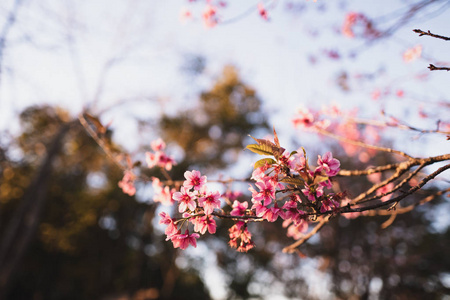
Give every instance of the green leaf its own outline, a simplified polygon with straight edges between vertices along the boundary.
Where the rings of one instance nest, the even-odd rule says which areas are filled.
[[[276,161],[274,159],[270,158],[265,158],[261,159],[256,162],[255,161],[254,167],[255,169],[263,166],[267,163],[267,164],[271,165],[276,163]]]
[[[297,151],[292,151],[290,154],[290,156],[294,155],[298,153]]]
[[[329,177],[328,176],[316,175],[314,179],[313,185],[318,184],[325,181],[329,179]]]
[[[286,177],[281,180],[281,182],[282,182],[298,186],[301,185],[303,186],[304,184],[304,180],[300,178],[299,178]]]
[[[255,153],[262,155],[273,155],[272,149],[273,148],[266,144],[256,145],[258,144],[249,144],[251,145],[247,145],[246,148],[247,149]]]

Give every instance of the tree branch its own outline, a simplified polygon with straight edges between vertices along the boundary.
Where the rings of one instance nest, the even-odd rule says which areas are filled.
[[[429,29],[427,32],[426,32],[419,29],[414,29],[413,31],[420,34],[418,35],[420,36],[427,35],[436,38],[441,39],[446,41],[450,41],[450,38],[448,37],[435,34],[431,33]]]

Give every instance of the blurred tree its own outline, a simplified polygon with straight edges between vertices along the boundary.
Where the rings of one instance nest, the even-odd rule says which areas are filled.
[[[21,115],[22,133],[15,144],[10,144],[6,151],[6,159],[1,162],[1,185],[0,223],[2,242],[2,256],[0,272],[3,293],[9,287],[4,299],[115,299],[120,296],[131,299],[183,299],[186,292],[200,299],[210,298],[202,282],[196,273],[179,270],[174,263],[176,252],[171,246],[161,242],[162,236],[154,229],[151,221],[156,208],[155,204],[141,203],[121,192],[116,185],[122,175],[120,170],[109,162],[97,145],[85,132],[80,123],[68,122],[69,118],[66,112],[48,106],[27,108]],[[24,250],[28,249],[20,264],[11,265],[11,259],[19,260],[15,252]],[[45,179],[36,188],[32,183],[32,176]],[[29,247],[23,243],[23,235],[29,236]],[[60,149],[50,146],[56,140],[61,143]],[[30,215],[34,220],[30,228]],[[7,280],[11,275],[15,275],[13,280]],[[31,238],[36,231],[36,239]]]
[[[11,266],[7,275],[4,267],[0,268],[0,278],[6,278],[1,288],[8,299],[28,299],[32,298],[53,299],[111,299],[122,296],[132,299],[185,299],[186,295],[198,299],[210,298],[195,268],[180,269],[175,266],[176,251],[152,225],[157,204],[139,202],[121,192],[117,184],[123,174],[118,168],[106,159],[104,154],[79,123],[70,120],[70,116],[60,109],[48,106],[27,108],[20,116],[22,128],[21,135],[3,151],[7,157],[1,164],[1,186],[0,223],[2,242],[2,266],[9,266],[10,257],[14,257],[22,235],[27,234],[29,241],[21,246],[25,256],[17,258],[17,263]],[[206,166],[210,169],[226,166],[232,162],[224,152],[228,151],[235,156],[242,150],[244,134],[268,126],[260,110],[260,102],[253,89],[241,82],[234,68],[228,66],[211,91],[202,92],[199,106],[173,117],[164,116],[160,122],[161,133],[170,141],[176,142],[186,151],[185,160],[180,163],[179,170],[184,170],[192,164]],[[28,215],[35,210],[33,228],[27,225]],[[28,191],[32,196],[41,193],[39,207],[35,197],[24,198]],[[33,176],[43,179],[37,187],[31,184]],[[110,141],[111,131],[105,131],[103,138]],[[60,147],[52,146],[56,141]],[[178,177],[182,178],[183,173],[179,172]],[[32,239],[35,232],[38,239]]]
[[[179,145],[184,150],[184,158],[178,165],[178,169],[184,172],[188,166],[194,165],[205,171],[211,171],[216,168],[223,168],[235,162],[240,153],[245,146],[244,141],[248,135],[259,129],[269,129],[266,118],[261,111],[261,102],[253,88],[243,82],[239,77],[237,70],[232,66],[225,66],[221,76],[210,90],[200,94],[198,105],[179,112],[174,116],[164,115],[160,120],[158,125],[163,139],[167,142]]]

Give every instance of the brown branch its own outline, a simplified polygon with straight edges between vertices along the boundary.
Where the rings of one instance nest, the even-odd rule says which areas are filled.
[[[419,29],[414,29],[413,31],[420,34],[418,35],[421,36],[427,35],[436,38],[441,39],[446,41],[450,41],[450,37],[443,36],[431,33],[429,29],[427,32],[426,32]]]
[[[367,175],[379,172],[396,169],[402,164],[409,163],[411,167],[425,163],[430,164],[441,161],[450,160],[450,154],[441,155],[427,158],[415,158],[409,161],[381,166],[376,167],[363,170],[340,170],[337,176],[358,176]]]
[[[283,248],[282,252],[285,253],[291,253],[295,252],[295,249],[304,243],[308,240],[314,235],[321,230],[324,225],[328,222],[331,217],[331,215],[326,215],[328,216],[324,216],[314,228],[314,229],[304,236],[299,240],[292,244],[284,248]]]
[[[431,64],[427,67],[431,70],[429,71],[440,70],[450,71],[450,67],[437,67],[432,64]]]
[[[376,215],[385,216],[395,214],[402,214],[407,213],[411,211],[418,206],[421,205],[425,204],[429,202],[437,197],[442,195],[448,192],[450,192],[450,188],[441,191],[439,191],[434,194],[430,195],[427,197],[416,203],[403,207],[397,208],[390,210],[377,210],[367,211],[366,214],[362,215],[363,216],[378,216]]]
[[[403,130],[408,130],[415,131],[421,134],[430,133],[435,133],[446,134],[450,133],[450,132],[446,131],[439,130],[439,128],[435,129],[422,129],[406,124],[405,122],[401,121],[397,124],[384,121],[370,120],[355,118],[349,117],[345,117],[345,119],[358,124],[367,125],[378,127],[388,127],[397,128]]]
[[[374,196],[369,198],[363,199],[360,201],[358,201],[359,204],[364,203],[378,199],[380,199],[395,192],[405,185],[408,181],[419,173],[421,169],[422,169],[427,165],[426,163],[422,163],[417,169],[412,172],[399,183],[395,186],[389,191],[385,193]]]
[[[382,166],[375,167],[364,170],[340,170],[337,176],[341,176],[345,177],[352,176],[356,176],[369,175],[375,173],[396,169],[400,164],[401,163],[397,163],[393,164],[390,164]]]
[[[368,206],[353,208],[352,209],[350,205],[343,207],[343,211],[342,209],[340,213],[360,212],[371,210],[387,206],[391,204],[397,203],[408,196],[412,194],[421,188],[429,181],[436,177],[436,176],[450,168],[450,164],[447,164],[434,172],[430,174],[419,182],[416,186],[412,187],[407,191],[401,195],[398,196],[386,201],[372,205]],[[335,213],[335,211],[324,212],[330,214]]]

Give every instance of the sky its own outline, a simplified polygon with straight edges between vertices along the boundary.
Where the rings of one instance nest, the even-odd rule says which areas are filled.
[[[106,123],[110,122],[117,141],[131,151],[143,143],[140,139],[129,139],[136,131],[135,117],[154,119],[162,112],[173,113],[185,106],[194,104],[200,91],[208,89],[220,74],[224,65],[231,64],[237,68],[243,80],[256,89],[272,125],[276,127],[282,141],[288,144],[297,139],[303,139],[303,134],[293,129],[291,121],[297,108],[303,106],[319,109],[324,105],[335,103],[343,109],[359,108],[362,117],[379,117],[381,107],[388,113],[425,128],[432,128],[436,119],[450,122],[448,115],[436,102],[450,103],[448,96],[449,73],[442,71],[431,72],[426,68],[430,63],[446,66],[450,63],[447,42],[427,37],[420,37],[411,30],[416,28],[450,36],[449,2],[443,0],[425,9],[417,16],[396,30],[391,36],[372,42],[359,38],[350,39],[342,34],[342,25],[348,12],[362,12],[375,21],[377,28],[385,30],[401,18],[416,1],[329,1],[283,0],[271,1],[229,0],[227,7],[220,9],[220,23],[213,28],[205,28],[201,16],[206,1],[168,0],[78,0],[22,0],[15,22],[8,32],[3,58],[0,86],[0,130],[19,131],[17,115],[26,106],[46,103],[58,105],[70,111],[74,117],[87,107],[93,114],[101,113],[100,117]],[[449,153],[450,147],[441,137],[412,135],[393,130],[387,136],[399,141],[395,146],[412,154],[420,156]],[[192,58],[203,57],[206,68],[198,75],[189,74],[184,68]],[[0,31],[4,28],[7,16],[16,0],[3,0],[0,4]],[[421,57],[408,63],[403,60],[404,51],[419,45],[423,48]],[[345,73],[350,90],[346,91],[339,87],[336,78]],[[268,22],[258,14],[257,3],[263,3],[269,16]],[[419,118],[418,109],[432,116],[432,122]],[[180,14],[188,9],[193,17],[183,19]],[[321,141],[308,136],[311,146]],[[379,91],[383,96],[374,100],[373,93]],[[398,90],[405,92],[403,97],[395,96]],[[337,53],[339,58],[333,57],[329,53]]]
[[[92,113],[109,111],[100,115],[105,122],[111,121],[118,140],[128,136],[133,127],[131,120],[137,115],[144,118],[155,118],[161,111],[174,112],[185,104],[195,102],[199,91],[209,88],[226,63],[237,67],[244,81],[255,87],[274,126],[292,132],[290,120],[298,106],[308,106],[319,110],[323,104],[337,103],[342,109],[360,107],[364,116],[379,115],[379,105],[385,106],[389,113],[396,115],[405,113],[414,101],[438,101],[446,98],[444,85],[447,81],[443,72],[430,73],[425,67],[430,63],[447,59],[445,42],[416,35],[411,29],[418,27],[442,33],[450,21],[442,14],[435,13],[442,5],[436,5],[430,8],[433,18],[425,16],[403,26],[391,37],[369,44],[365,39],[348,39],[340,32],[347,12],[361,12],[376,20],[379,27],[385,29],[402,14],[413,1],[389,1],[388,10],[385,2],[317,1],[264,1],[269,17],[268,22],[261,18],[256,7],[257,1],[228,1],[228,5],[219,12],[220,20],[225,24],[210,28],[204,27],[201,16],[205,1],[170,0],[164,1],[88,1],[22,0],[16,22],[9,32],[3,60],[2,83],[0,87],[0,129],[12,128],[18,112],[28,105],[44,103],[56,104],[68,109],[75,115],[88,105]],[[197,76],[189,76],[183,69],[190,57],[203,57],[206,63],[204,72]],[[406,91],[403,99],[388,99],[381,104],[371,100],[372,91],[390,89],[391,97],[394,91],[400,89]],[[404,63],[402,56],[405,50],[418,45],[424,45],[422,58],[410,63]],[[345,92],[336,85],[336,77],[347,71],[351,92]],[[15,1],[7,0],[0,7],[0,21],[4,19]],[[180,17],[183,10],[190,10],[192,17],[184,20]],[[327,55],[328,51],[335,51],[341,57],[335,60]],[[357,76],[372,76],[370,80],[357,80]],[[126,146],[132,149],[139,144],[128,141]],[[417,76],[429,76],[425,83]]]

